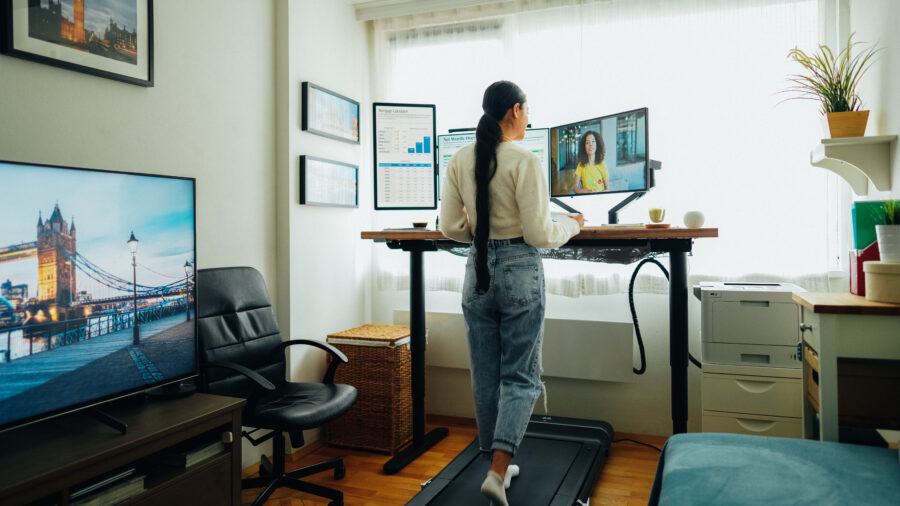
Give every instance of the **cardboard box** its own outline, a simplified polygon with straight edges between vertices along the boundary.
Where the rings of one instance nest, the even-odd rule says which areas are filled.
[[[866,293],[865,273],[863,267],[863,263],[867,261],[880,261],[880,257],[877,242],[862,250],[850,250],[850,259],[849,263],[850,275],[850,293],[864,297]]]
[[[864,262],[863,269],[865,273],[866,283],[869,287],[866,295],[866,299],[878,302],[900,304],[900,263],[894,263],[875,261]]]

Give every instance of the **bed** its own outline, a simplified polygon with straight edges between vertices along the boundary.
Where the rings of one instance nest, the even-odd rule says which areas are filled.
[[[762,504],[767,506],[808,504],[813,505],[900,505],[900,462],[896,449],[840,443],[747,435],[708,433],[677,434],[667,441],[660,458],[649,505],[721,505]]]

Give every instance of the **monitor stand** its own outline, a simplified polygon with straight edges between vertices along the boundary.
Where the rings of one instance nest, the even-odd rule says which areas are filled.
[[[127,433],[127,424],[123,421],[98,408],[95,408],[88,410],[88,414],[96,420],[117,430],[123,435]]]
[[[577,214],[584,214],[572,207],[567,204],[563,203],[561,200],[556,197],[550,197],[550,201],[570,213]]]
[[[191,381],[185,381],[181,382],[178,382],[166,384],[146,391],[147,396],[153,399],[164,399],[184,397],[196,393],[197,389],[195,383]]]
[[[646,192],[635,192],[630,195],[618,204],[612,208],[608,212],[608,224],[618,224],[618,217],[617,215],[619,211],[632,202],[642,197]]]

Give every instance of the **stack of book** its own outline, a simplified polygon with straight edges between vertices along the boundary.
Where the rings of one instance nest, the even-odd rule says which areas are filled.
[[[86,485],[73,491],[70,496],[70,504],[82,506],[97,506],[117,504],[144,492],[144,475],[138,473],[136,468],[128,468]]]

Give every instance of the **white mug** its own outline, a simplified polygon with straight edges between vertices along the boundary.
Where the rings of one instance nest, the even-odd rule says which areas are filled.
[[[686,227],[691,228],[699,228],[703,225],[705,218],[702,212],[698,211],[688,211],[684,216],[683,220]]]

